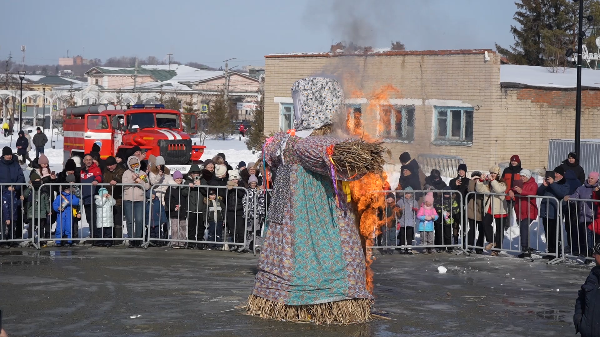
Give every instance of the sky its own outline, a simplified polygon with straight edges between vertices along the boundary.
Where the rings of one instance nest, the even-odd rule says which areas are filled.
[[[25,64],[57,64],[60,57],[81,55],[85,58],[98,58],[104,61],[109,57],[132,56],[143,58],[151,55],[166,60],[168,53],[172,53],[175,60],[182,62],[198,62],[219,68],[225,59],[236,58],[230,65],[264,65],[264,55],[279,53],[327,52],[332,44],[341,41],[351,41],[376,48],[388,48],[392,40],[403,42],[408,50],[473,49],[495,49],[495,42],[506,47],[514,42],[510,29],[516,7],[513,0],[255,0],[118,0],[83,1],[65,0],[3,0],[2,12],[6,14],[0,18],[0,60],[5,60],[11,51],[15,61],[21,62],[21,44],[26,46]]]

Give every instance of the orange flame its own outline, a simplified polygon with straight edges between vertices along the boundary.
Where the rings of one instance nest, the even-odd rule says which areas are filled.
[[[366,276],[367,288],[372,294],[373,290],[373,273],[371,267],[373,260],[371,247],[374,243],[374,239],[381,233],[381,226],[385,224],[385,220],[378,219],[378,210],[385,209],[385,195],[382,193],[377,193],[373,191],[389,190],[389,185],[387,182],[387,176],[384,171],[382,174],[369,173],[362,178],[356,181],[350,182],[350,194],[352,199],[357,205],[360,233],[366,260]]]
[[[360,111],[352,106],[348,107],[346,123],[347,128],[350,134],[358,136],[366,140],[373,140],[377,138],[372,135],[368,134],[363,126],[364,121],[376,123],[376,131],[377,135],[384,135],[392,126],[390,103],[389,100],[391,95],[399,96],[401,91],[389,83],[379,88],[368,95],[357,89],[351,89],[351,98],[368,98],[369,104],[364,110]]]

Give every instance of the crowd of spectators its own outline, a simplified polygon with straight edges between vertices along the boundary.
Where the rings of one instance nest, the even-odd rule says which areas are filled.
[[[135,147],[104,159],[100,158],[99,147],[95,145],[90,153],[67,160],[62,171],[57,173],[49,169],[49,160],[39,148],[36,158],[27,163],[28,158],[8,147],[3,148],[0,160],[0,186],[2,201],[2,225],[0,229],[0,241],[6,246],[17,246],[25,236],[24,228],[29,228],[29,237],[35,236],[42,247],[51,244],[62,246],[90,243],[95,246],[110,246],[128,241],[129,248],[141,247],[145,240],[156,246],[169,245],[173,248],[204,249],[223,249],[244,252],[251,251],[255,232],[259,232],[266,216],[267,191],[261,185],[266,181],[264,171],[255,163],[240,162],[235,169],[230,166],[223,153],[197,164],[192,165],[186,175],[179,171],[170,172],[163,157],[150,155],[147,160],[144,149]],[[200,241],[215,241],[223,244],[201,244]],[[84,219],[90,233],[84,233]]]

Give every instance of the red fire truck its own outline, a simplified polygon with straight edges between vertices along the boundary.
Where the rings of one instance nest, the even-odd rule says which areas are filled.
[[[90,152],[94,144],[98,144],[100,148],[100,155],[102,159],[116,155],[118,151],[123,151],[138,146],[147,151],[146,158],[152,155],[164,157],[166,164],[172,171],[179,170],[183,173],[187,172],[191,164],[201,159],[205,146],[192,144],[191,138],[182,128],[183,123],[180,111],[165,109],[163,104],[137,104],[132,106],[92,105],[67,108],[63,110],[64,150],[64,162],[75,155],[82,156]],[[195,119],[191,124],[195,128]]]

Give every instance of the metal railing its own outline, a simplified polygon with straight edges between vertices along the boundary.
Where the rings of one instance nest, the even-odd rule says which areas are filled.
[[[567,201],[561,199],[560,207],[564,216],[564,227],[566,238],[564,248],[565,257],[574,258],[582,258],[588,261],[594,260],[593,253],[593,248],[597,242],[600,242],[600,219],[597,212],[600,204],[600,200],[590,199],[581,199],[571,198]]]
[[[255,255],[260,252],[264,243],[267,233],[269,225],[269,210],[273,189],[264,189],[259,187],[254,190],[254,200],[253,207],[250,207],[251,210],[253,227],[252,232],[252,250]]]

